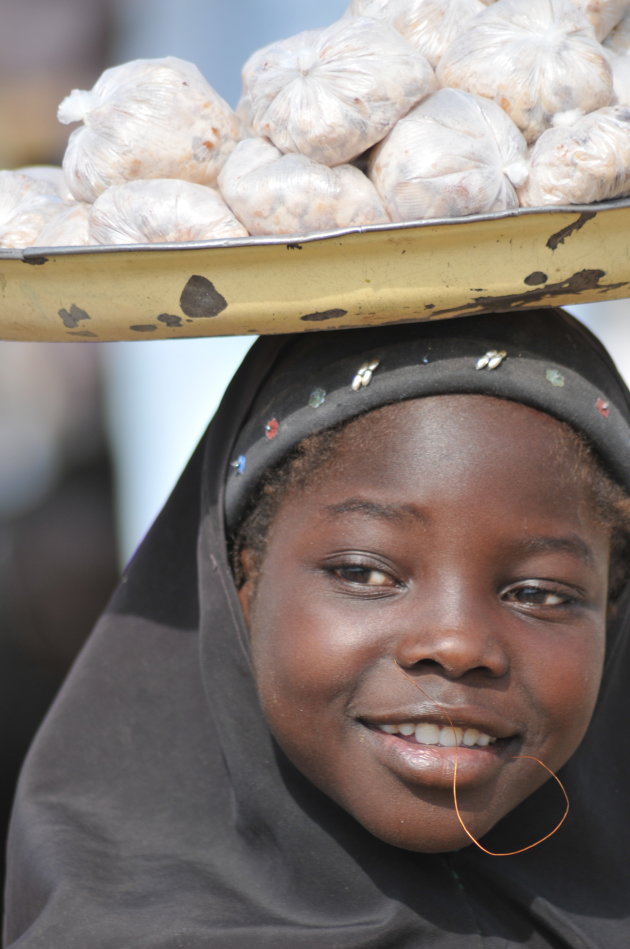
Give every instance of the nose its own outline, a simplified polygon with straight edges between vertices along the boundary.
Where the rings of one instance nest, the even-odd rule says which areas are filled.
[[[481,602],[479,596],[471,596],[462,590],[435,599],[429,604],[425,601],[417,605],[406,629],[400,630],[396,640],[396,662],[409,672],[434,671],[454,680],[472,673],[498,678],[507,674],[510,666],[508,644],[501,632],[500,609],[489,608]]]

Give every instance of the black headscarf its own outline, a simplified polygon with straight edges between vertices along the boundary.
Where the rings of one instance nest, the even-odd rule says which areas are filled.
[[[448,855],[413,854],[378,841],[297,772],[276,747],[260,711],[249,662],[246,633],[226,553],[225,500],[231,525],[236,523],[261,472],[308,433],[386,403],[429,393],[480,392],[525,402],[567,421],[587,436],[612,474],[630,488],[630,397],[610,359],[594,338],[567,314],[549,310],[376,329],[261,339],[254,345],[234,379],[215,418],[82,653],[34,743],[20,781],[10,836],[5,945],[25,949],[157,949],[299,949],[416,949],[497,949],[508,946],[626,949],[630,943],[629,821],[630,765],[625,750],[630,704],[627,594],[612,628],[601,694],[587,737],[561,773],[573,805],[566,825],[543,845],[519,856],[493,859],[472,846]],[[557,788],[550,781],[492,829],[485,841],[492,850],[508,849],[526,826],[548,829],[558,818]]]

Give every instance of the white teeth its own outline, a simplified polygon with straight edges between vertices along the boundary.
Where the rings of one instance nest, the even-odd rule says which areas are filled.
[[[445,726],[440,729],[440,745],[447,747],[454,747],[461,745],[463,736],[463,729],[456,727]]]
[[[478,743],[481,733],[477,729],[473,728],[467,728],[464,733],[463,740],[463,744],[467,747],[471,747]]]
[[[391,735],[398,734],[409,738],[413,736],[418,744],[427,745],[438,745],[444,747],[485,747],[496,742],[496,738],[484,733],[473,727],[464,729],[458,726],[440,726],[425,722],[416,724],[407,722],[398,724],[385,724],[377,726],[379,730]]]
[[[440,731],[439,727],[433,724],[425,723],[419,723],[415,729],[415,736],[416,740],[419,744],[434,745],[439,744],[440,736]]]

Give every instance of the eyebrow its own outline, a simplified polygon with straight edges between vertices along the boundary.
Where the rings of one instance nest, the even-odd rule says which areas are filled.
[[[350,498],[340,502],[325,506],[324,512],[327,517],[333,518],[346,514],[360,514],[387,521],[403,521],[414,520],[425,524],[428,518],[421,510],[412,504],[391,505],[360,498]],[[518,545],[524,554],[532,554],[548,552],[564,552],[577,557],[588,566],[593,566],[595,562],[594,554],[590,545],[575,533],[564,536],[552,536],[542,535],[524,539]]]
[[[526,539],[519,545],[525,554],[552,551],[565,552],[577,557],[588,566],[594,566],[595,558],[591,547],[580,536],[573,534],[561,537],[545,536],[539,536]]]
[[[340,502],[325,506],[324,511],[326,515],[332,518],[345,514],[361,514],[378,519],[390,521],[405,521],[410,519],[422,522],[426,522],[426,516],[413,504],[390,505],[368,500],[363,498],[350,498]]]

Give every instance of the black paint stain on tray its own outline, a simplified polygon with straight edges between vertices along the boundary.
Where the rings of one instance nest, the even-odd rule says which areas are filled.
[[[576,295],[588,290],[610,291],[629,286],[627,281],[617,283],[601,284],[600,282],[606,275],[605,271],[597,269],[586,269],[577,272],[565,280],[520,293],[495,296],[477,296],[473,302],[462,306],[435,311],[431,317],[465,314],[466,312],[481,313],[500,313],[530,307],[537,302],[547,298],[569,294]],[[545,301],[544,306],[552,305]]]
[[[48,262],[49,258],[45,256],[35,256],[22,259],[24,263],[31,265],[40,266],[45,264]]]
[[[61,318],[65,327],[68,329],[76,329],[82,321],[91,319],[90,315],[85,311],[73,303],[67,311],[64,307],[58,311],[58,314]]]
[[[532,273],[525,277],[523,282],[527,285],[532,286],[536,286],[547,283],[548,278],[547,274],[540,271],[537,271]]]
[[[99,334],[86,330],[78,331],[72,331],[67,334],[70,336],[85,338],[90,338],[97,339]]]
[[[298,243],[287,243],[286,245],[286,249],[289,250],[302,250],[302,244]]]
[[[183,312],[189,317],[195,318],[214,317],[220,314],[228,305],[226,300],[209,279],[200,275],[194,275],[187,281],[180,298],[180,305]]]
[[[157,318],[158,322],[162,323],[168,327],[175,328],[180,327],[184,324],[182,318],[176,315],[169,314],[163,313],[165,314],[160,314]]]
[[[346,315],[348,311],[344,309],[336,308],[335,308],[324,311],[312,313],[300,316],[300,320],[310,322],[323,322],[332,319],[340,318]]]
[[[577,219],[569,225],[549,237],[545,245],[554,252],[560,244],[564,243],[565,239],[569,237],[575,232],[579,230],[590,220],[596,217],[597,211],[582,212]]]
[[[153,324],[136,324],[134,325],[130,325],[129,329],[135,332],[142,333],[152,332],[156,331],[158,327]]]

